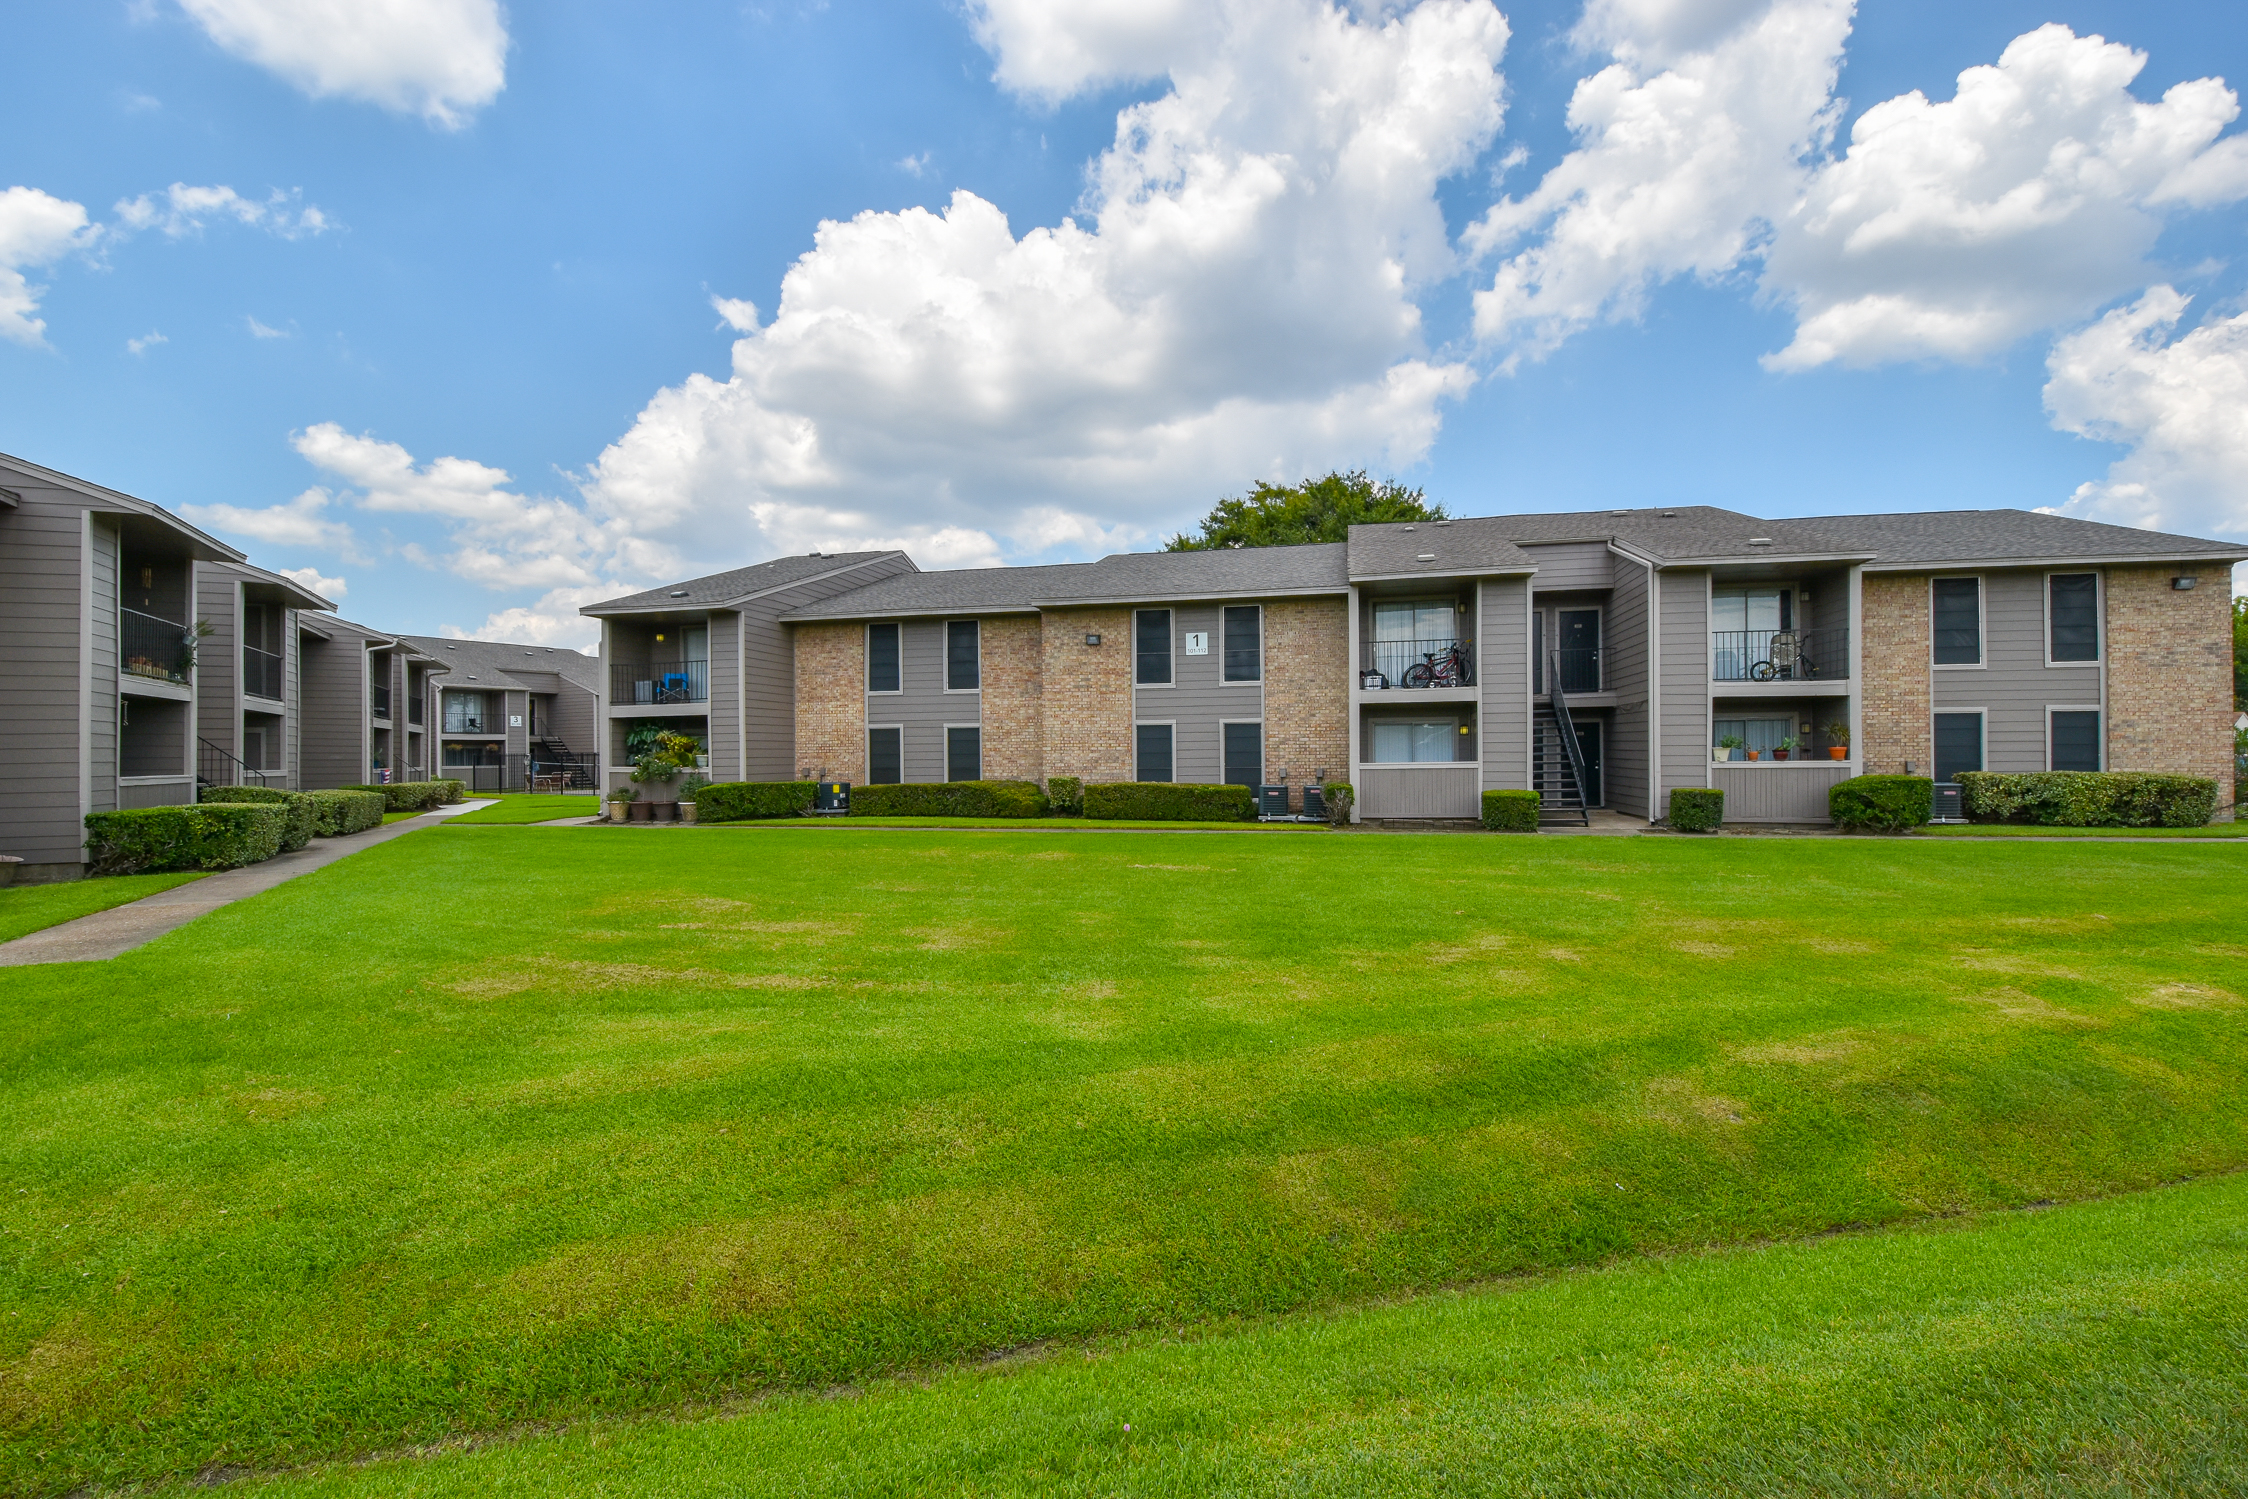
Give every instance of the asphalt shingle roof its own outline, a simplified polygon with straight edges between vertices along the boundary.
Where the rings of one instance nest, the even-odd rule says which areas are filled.
[[[1040,607],[1166,599],[1257,597],[1347,590],[1343,543],[1196,552],[1115,554],[1091,563],[951,570],[893,577],[789,613],[786,618],[803,621],[906,615],[1030,612]]]
[[[2145,557],[2151,560],[2205,556],[2216,558],[2248,555],[2248,546],[2016,509],[2000,509],[1800,518],[1774,523],[1845,541],[1850,547],[1875,553],[1874,567],[2105,557]]]
[[[1350,579],[1439,573],[1474,574],[1528,571],[1535,566],[1534,560],[1516,545],[1505,517],[1358,525],[1350,526],[1347,547],[1347,572]]]
[[[615,612],[709,608],[879,558],[905,555],[891,550],[781,557],[747,567],[693,579],[587,606],[580,612],[594,617]]]
[[[600,660],[568,649],[538,645],[401,635],[395,638],[452,669],[444,681],[445,686],[467,687],[473,677],[475,687],[492,690],[545,690],[512,674],[513,672],[552,673],[591,693],[600,691]]]

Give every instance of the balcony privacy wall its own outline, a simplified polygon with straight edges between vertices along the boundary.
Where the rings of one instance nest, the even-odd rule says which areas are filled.
[[[1655,573],[1659,637],[1659,774],[1656,789],[1656,807],[1665,809],[1671,788],[1707,786],[1710,771],[1709,574],[1702,570],[1673,568]]]
[[[1617,699],[1603,749],[1606,805],[1635,816],[1660,817],[1668,810],[1654,807],[1649,786],[1649,733],[1652,720],[1649,607],[1654,579],[1651,567],[1627,557],[1612,557],[1613,587],[1603,628],[1602,659],[1604,685]]]
[[[1530,745],[1529,579],[1516,577],[1485,580],[1480,589],[1481,607],[1477,628],[1479,651],[1481,789],[1512,789],[1530,785]]]

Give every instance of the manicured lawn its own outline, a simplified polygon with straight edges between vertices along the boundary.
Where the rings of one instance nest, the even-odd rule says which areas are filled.
[[[48,884],[0,888],[0,941],[10,940],[53,925],[121,905],[203,877],[201,872],[189,872],[82,879]]]
[[[1511,1495],[2120,1493],[2239,1494],[2248,1480],[2248,1177],[2234,1176],[2050,1211],[1622,1265],[1333,1314],[1061,1345],[992,1367],[953,1369],[930,1381],[884,1381],[848,1398],[792,1395],[711,1420],[594,1423],[476,1450],[305,1473],[250,1491],[270,1499],[410,1499],[568,1493],[621,1496],[1130,1494]]]
[[[453,814],[444,820],[448,823],[503,824],[526,824],[576,817],[592,817],[603,811],[599,799],[591,795],[553,795],[507,794],[499,797],[493,805],[470,812]]]
[[[1264,1315],[1669,1250],[2081,1197],[2248,1165],[2248,953],[2230,848],[1844,840],[1022,837],[808,828],[686,840],[512,829],[408,835],[229,907],[115,962],[0,972],[0,1303],[0,1490],[47,1492],[227,1463],[280,1465],[506,1427],[868,1378],[1030,1343]]]
[[[2187,838],[2192,839],[2248,837],[2248,821],[2188,828],[2053,827],[2037,825],[1976,824],[1931,826],[1915,829],[1916,833],[1925,836],[1961,838],[2021,837],[2044,838]]]
[[[734,827],[805,826],[823,828],[960,828],[1113,830],[1118,829],[1186,831],[1311,831],[1326,831],[1324,824],[1292,823],[1101,820],[1081,818],[1011,818],[854,816],[842,817],[759,819],[708,825]]]

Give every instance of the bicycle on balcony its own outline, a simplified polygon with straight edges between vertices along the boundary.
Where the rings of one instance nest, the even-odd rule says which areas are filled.
[[[1816,663],[1803,649],[1799,633],[1792,631],[1774,632],[1768,645],[1768,658],[1754,662],[1748,669],[1749,679],[1759,682],[1767,682],[1777,679],[1816,679],[1820,674]]]
[[[1456,687],[1470,685],[1471,671],[1465,652],[1459,644],[1455,643],[1445,650],[1423,654],[1423,660],[1407,668],[1402,678],[1402,685],[1407,688]]]

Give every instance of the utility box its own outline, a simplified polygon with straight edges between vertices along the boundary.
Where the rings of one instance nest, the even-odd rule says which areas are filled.
[[[816,815],[847,815],[849,810],[850,783],[838,782],[823,782],[816,785],[813,810]]]
[[[1285,784],[1273,785],[1268,784],[1257,787],[1258,812],[1261,819],[1285,818],[1289,815],[1288,802],[1288,789]]]
[[[1302,816],[1304,820],[1325,822],[1327,815],[1324,800],[1323,787],[1307,784],[1302,793]]]
[[[1962,805],[1962,788],[1955,782],[1935,782],[1933,788],[1933,796],[1931,821],[1935,823],[1965,823]]]

